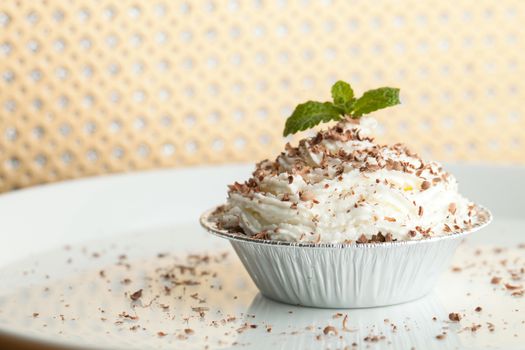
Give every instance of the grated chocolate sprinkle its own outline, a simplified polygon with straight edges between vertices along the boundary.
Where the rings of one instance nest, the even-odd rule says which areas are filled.
[[[131,300],[135,301],[139,300],[142,296],[142,289],[140,289],[130,295]]]
[[[327,326],[323,329],[323,333],[326,335],[338,335],[338,332],[336,328],[332,326]]]
[[[449,320],[455,322],[459,322],[461,319],[462,318],[460,314],[458,313],[453,313],[455,312],[451,313],[450,313],[448,317],[449,317]]]

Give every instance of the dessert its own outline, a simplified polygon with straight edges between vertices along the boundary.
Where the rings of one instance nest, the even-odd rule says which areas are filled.
[[[488,210],[470,202],[458,193],[456,179],[435,162],[426,162],[402,144],[380,145],[373,138],[375,119],[362,116],[381,108],[399,104],[399,89],[383,88],[368,91],[359,98],[355,98],[350,84],[339,81],[332,88],[333,103],[311,101],[298,105],[286,122],[284,136],[308,129],[322,122],[336,121],[335,125],[299,142],[297,146],[286,145],[285,150],[273,160],[265,160],[257,164],[252,176],[246,182],[231,184],[227,203],[204,212],[200,219],[202,226],[212,233],[229,241],[254,282],[265,297],[289,304],[328,308],[356,308],[389,305],[415,300],[430,292],[463,238],[489,224],[492,217]]]
[[[243,183],[236,182],[229,187],[227,204],[219,208],[215,213],[218,223],[222,228],[242,233],[252,238],[293,242],[334,243],[351,243],[386,242],[400,240],[415,240],[458,233],[471,228],[477,219],[476,206],[459,194],[457,180],[436,162],[427,162],[402,144],[386,145],[378,144],[373,137],[377,121],[370,117],[357,118],[354,114],[344,114],[337,124],[310,137],[300,140],[297,146],[286,145],[286,149],[273,160],[264,160],[258,163],[252,177]],[[338,98],[334,95],[334,106]]]

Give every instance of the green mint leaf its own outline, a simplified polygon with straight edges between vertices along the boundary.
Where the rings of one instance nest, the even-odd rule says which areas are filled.
[[[340,106],[345,106],[349,102],[354,101],[354,94],[353,90],[349,84],[343,81],[338,81],[331,87],[331,92],[334,104]]]
[[[323,102],[310,101],[298,105],[290,117],[286,121],[285,128],[283,134],[283,136],[296,133],[300,131],[306,130],[315,126],[322,122],[326,122],[334,120],[341,120],[341,109],[335,106],[330,102]]]
[[[352,117],[355,118],[374,111],[399,104],[400,103],[399,96],[399,88],[382,87],[377,89],[367,91],[360,98],[356,100],[353,106],[353,110]]]
[[[321,102],[311,101],[298,105],[292,114],[286,121],[285,128],[282,134],[285,136],[308,129],[317,125],[322,122],[335,121],[341,120],[346,116],[357,119],[364,114],[367,114],[376,110],[399,104],[399,88],[384,87],[367,91],[358,100],[354,96],[353,88],[347,83],[343,81],[337,81],[332,87],[331,91],[333,102]]]
[[[342,109],[344,114],[348,115],[352,115],[354,109],[354,105],[356,101],[356,100],[354,97],[352,100],[348,101],[343,105],[341,106],[337,106],[340,107]]]

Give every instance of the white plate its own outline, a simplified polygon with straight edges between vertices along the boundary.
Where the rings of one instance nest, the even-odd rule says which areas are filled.
[[[37,344],[50,346],[129,349],[168,348],[188,349],[219,348],[266,349],[270,347],[284,349],[351,348],[354,342],[358,348],[415,349],[449,348],[458,349],[522,349],[525,335],[524,297],[514,296],[501,284],[524,285],[524,280],[511,280],[511,271],[525,267],[525,250],[517,245],[524,242],[522,210],[525,206],[525,189],[521,182],[525,175],[525,169],[517,167],[449,166],[459,179],[461,191],[471,199],[490,208],[496,218],[490,227],[475,235],[459,248],[452,265],[463,268],[459,273],[449,269],[443,276],[433,294],[415,302],[383,308],[340,311],[294,307],[273,302],[261,297],[225,241],[207,234],[199,227],[198,218],[202,211],[225,200],[226,183],[247,177],[252,166],[225,166],[179,170],[168,170],[86,179],[14,192],[0,196],[0,344],[7,346]],[[449,312],[458,312],[464,315],[460,323],[450,323],[448,317]],[[142,297],[133,303],[129,294],[143,288]],[[338,336],[322,333],[329,324],[338,330]],[[186,257],[195,254],[208,254],[209,262]],[[493,276],[502,276],[502,283],[495,286],[489,282]],[[474,323],[482,325],[476,332],[466,328]],[[346,326],[350,331],[341,330],[344,315],[348,315]],[[195,264],[195,270],[173,266]],[[435,339],[443,330],[448,333],[444,339]],[[170,286],[170,294],[166,295],[164,285]],[[487,322],[494,324],[494,331],[490,331]],[[473,310],[478,306],[483,307],[481,313]],[[174,275],[163,277],[169,269]],[[222,252],[230,253],[223,261]]]

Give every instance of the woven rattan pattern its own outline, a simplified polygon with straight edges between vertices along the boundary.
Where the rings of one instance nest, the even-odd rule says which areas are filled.
[[[124,1],[53,0],[27,1],[4,0],[0,6],[0,191],[47,182],[102,173],[195,164],[255,160],[277,153],[285,142],[281,135],[283,123],[295,105],[303,100],[328,98],[330,84],[337,79],[349,80],[358,91],[384,85],[400,86],[404,105],[376,114],[382,123],[381,138],[384,142],[404,141],[427,157],[450,161],[458,160],[525,163],[525,119],[522,103],[525,99],[525,64],[522,59],[525,46],[525,1],[515,0],[482,0],[430,1],[406,0],[346,1]]]

